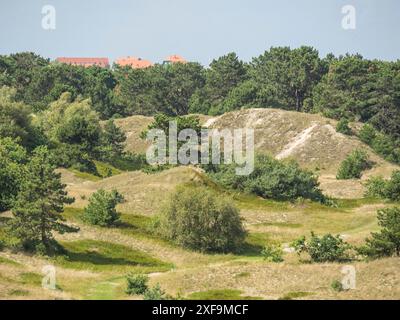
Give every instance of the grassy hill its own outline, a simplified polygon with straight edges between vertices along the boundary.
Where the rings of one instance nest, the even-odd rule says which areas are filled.
[[[218,117],[200,116],[201,124],[206,127],[218,129],[253,128],[255,132],[255,144],[256,152],[272,154],[279,159],[295,159],[302,167],[317,171],[320,176],[319,178],[323,191],[328,195],[339,198],[361,198],[364,192],[363,181],[372,176],[381,175],[388,178],[393,170],[400,167],[390,163],[374,153],[371,149],[356,137],[346,135],[336,132],[336,121],[316,114],[303,113],[273,109],[247,109],[228,113]],[[336,181],[336,173],[340,164],[350,152],[358,148],[366,150],[374,164],[373,168],[364,173],[361,180]],[[130,151],[143,152],[149,147],[148,143],[140,138],[140,133],[153,121],[151,117],[134,116],[117,120],[116,124],[125,132],[128,138],[126,149]],[[353,124],[357,128],[360,124]]]
[[[355,137],[345,136],[335,132],[335,121],[314,115],[270,109],[250,109],[229,113],[216,118],[202,117],[202,123],[211,128],[230,128],[249,127],[255,129],[257,150],[282,158],[294,158],[304,167],[319,169],[320,179],[324,192],[342,199],[335,208],[307,201],[295,203],[266,200],[250,195],[217,189],[228,194],[240,210],[248,234],[244,252],[232,254],[207,254],[183,249],[164,240],[149,232],[150,218],[159,211],[164,201],[178,184],[196,181],[211,185],[203,172],[195,167],[178,167],[152,174],[139,171],[117,173],[110,178],[98,179],[61,169],[63,182],[67,184],[68,193],[76,199],[75,203],[66,209],[64,215],[69,222],[80,227],[80,232],[56,236],[69,253],[58,258],[47,258],[8,251],[0,252],[0,299],[139,299],[139,297],[125,295],[125,275],[130,272],[143,272],[149,274],[151,285],[158,283],[170,294],[190,298],[208,299],[212,298],[235,299],[400,299],[400,259],[388,258],[370,262],[352,261],[357,273],[357,289],[346,292],[336,292],[331,287],[332,281],[342,278],[340,263],[315,263],[301,262],[288,246],[291,241],[310,232],[339,234],[351,244],[360,245],[371,232],[378,230],[376,210],[394,205],[380,200],[362,198],[363,189],[362,182],[369,176],[379,174],[387,176],[397,167],[381,159]],[[82,221],[81,216],[90,195],[101,187],[107,190],[117,189],[127,200],[117,207],[122,214],[122,225],[112,228],[101,228],[88,225]],[[337,181],[335,175],[340,162],[353,150],[360,147],[365,148],[375,163],[374,168],[366,172],[361,180]],[[148,117],[134,116],[115,121],[128,135],[127,149],[143,153],[147,146],[138,136],[153,119]],[[264,261],[260,253],[266,243],[280,243],[285,249],[284,262],[277,264]],[[49,264],[57,267],[57,291],[41,289],[42,267]],[[0,223],[8,218],[9,214],[0,214]]]

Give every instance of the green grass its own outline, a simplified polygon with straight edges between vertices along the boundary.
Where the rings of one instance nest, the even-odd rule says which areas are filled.
[[[256,225],[259,226],[273,226],[283,228],[289,228],[294,229],[301,228],[303,226],[302,224],[294,223],[276,222],[274,223],[261,223]]]
[[[291,300],[305,297],[313,295],[313,293],[309,292],[290,292],[286,294],[282,297],[278,299],[280,300]]]
[[[13,289],[8,292],[8,295],[13,296],[27,296],[29,295],[29,291],[25,290],[17,289]]]
[[[338,209],[354,209],[362,206],[365,205],[377,204],[382,203],[382,199],[370,198],[362,198],[358,199],[338,199],[334,201],[338,204]]]
[[[242,291],[238,290],[224,289],[222,290],[211,290],[193,293],[188,296],[189,301],[190,300],[260,300],[263,299],[259,297],[243,296],[241,295]]]
[[[169,242],[152,233],[151,230],[151,226],[153,219],[150,217],[142,215],[128,214],[122,213],[120,217],[120,221],[114,227],[121,231],[121,233],[139,238],[153,240],[157,241],[161,243],[173,245]],[[68,207],[64,209],[63,216],[65,218],[69,221],[76,223],[86,223],[82,220],[82,216],[84,212],[84,209]],[[102,227],[94,226],[91,227],[96,228],[101,232]]]
[[[95,182],[107,177],[117,175],[122,173],[124,171],[122,171],[107,163],[102,162],[98,161],[94,161],[98,175],[86,172],[82,172],[76,169],[70,169],[71,172],[77,177],[82,179],[91,181]]]
[[[21,273],[19,276],[19,282],[22,284],[29,285],[40,286],[42,281],[43,276],[39,274],[31,272],[27,272],[25,273]]]
[[[0,256],[0,264],[5,264],[15,266],[20,266],[21,264],[13,260],[3,257]]]
[[[141,251],[132,249],[126,246],[107,242],[91,240],[79,240],[71,242],[63,242],[61,243],[67,251],[64,256],[60,256],[55,259],[56,263],[66,268],[70,268],[80,270],[89,270],[97,272],[104,271],[117,271],[122,272],[131,271],[144,273],[166,271],[171,269],[174,265],[162,261],[153,257],[146,253]]]
[[[74,169],[69,169],[75,176],[84,180],[87,180],[95,182],[101,180],[102,178],[93,174],[85,172],[82,172],[78,170]]]
[[[107,163],[102,162],[98,161],[94,161],[97,171],[100,176],[105,178],[105,177],[117,175],[122,173],[124,171],[122,171]]]
[[[82,222],[82,217],[84,210],[80,208],[78,208],[66,207],[65,209],[64,207],[63,217],[68,220],[74,222]]]

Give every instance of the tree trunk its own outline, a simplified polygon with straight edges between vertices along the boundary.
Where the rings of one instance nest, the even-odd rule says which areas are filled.
[[[296,102],[296,111],[299,112],[301,110],[301,106],[300,97],[298,89],[295,90]]]

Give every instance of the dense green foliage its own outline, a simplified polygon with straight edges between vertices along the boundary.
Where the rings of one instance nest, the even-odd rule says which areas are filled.
[[[389,161],[397,163],[400,163],[400,141],[378,131],[371,125],[365,124],[361,129],[358,135],[361,141],[367,144],[377,153]]]
[[[368,180],[366,184],[367,189],[366,194],[368,196],[380,198],[385,198],[394,201],[400,201],[400,170],[394,170],[391,177],[388,181],[381,177],[373,177]]]
[[[157,283],[154,287],[150,288],[144,292],[143,297],[144,300],[158,300],[156,301],[165,300],[169,300],[170,298],[163,289],[162,290],[160,284]]]
[[[16,102],[16,90],[8,87],[0,87],[0,137],[8,137],[16,139],[24,146],[31,149],[43,143],[43,139],[36,127],[32,125],[32,117],[30,108],[22,102]]]
[[[365,184],[366,187],[365,196],[369,197],[380,198],[385,198],[386,196],[386,187],[387,181],[381,176],[375,176],[377,177],[373,177],[369,178]]]
[[[20,240],[21,245],[26,249],[47,253],[51,252],[58,247],[53,236],[53,231],[60,233],[71,232],[76,231],[76,229],[64,224],[62,215],[64,204],[70,204],[75,200],[68,197],[65,189],[65,185],[61,183],[61,175],[55,172],[55,167],[51,160],[50,155],[46,147],[38,147],[34,152],[30,162],[27,163],[25,173],[21,180],[19,192],[12,210],[13,217],[10,221],[10,233],[15,237]]]
[[[149,278],[147,275],[139,274],[129,274],[126,278],[127,282],[127,286],[126,293],[129,295],[141,295],[145,293],[148,289],[148,284]]]
[[[283,251],[280,246],[272,245],[269,244],[265,246],[261,253],[261,254],[266,261],[277,263],[285,261],[284,260],[282,256],[283,256]]]
[[[285,162],[276,160],[270,156],[262,155],[257,155],[255,161],[254,170],[249,176],[240,176],[235,173],[236,164],[213,166],[207,166],[206,169],[210,177],[225,187],[255,194],[264,198],[282,200],[295,200],[300,197],[317,201],[324,201],[324,197],[321,192],[317,178],[313,173],[300,168],[296,162]]]
[[[109,227],[115,224],[119,220],[120,214],[116,210],[117,204],[123,202],[123,196],[115,190],[108,192],[102,189],[100,189],[91,195],[88,206],[85,208],[83,218],[86,221],[91,224],[105,227]]]
[[[338,170],[337,179],[341,180],[350,179],[357,179],[361,178],[362,172],[370,168],[371,168],[371,163],[368,156],[366,152],[362,150],[355,150],[347,156],[345,160],[341,164]]]
[[[372,258],[377,258],[391,256],[400,256],[400,208],[394,207],[395,208],[390,208],[379,210],[377,215],[378,221],[379,226],[382,228],[380,232],[376,233],[372,233],[371,237],[366,240],[366,245],[358,249],[361,254],[362,254]]]
[[[349,126],[349,121],[347,119],[343,118],[338,122],[338,123],[336,127],[336,131],[343,134],[347,135],[351,135],[352,132]]]
[[[238,209],[234,206],[230,200],[215,194],[215,193],[205,187],[199,186],[185,186],[177,189],[162,212],[159,222],[160,225],[158,230],[164,237],[173,241],[181,246],[195,250],[206,251],[225,252],[234,250],[241,246],[244,240],[246,233],[242,224]]]
[[[25,165],[28,160],[26,150],[12,139],[10,138],[0,138],[0,212],[11,208],[14,200],[20,190],[20,186],[26,171]]]
[[[36,111],[48,109],[50,103],[59,99],[64,92],[69,92],[72,99],[90,99],[93,108],[101,119],[137,114],[150,115],[161,113],[173,116],[191,113],[218,114],[228,111],[250,107],[272,107],[309,112],[321,112],[328,117],[366,122],[370,124],[379,132],[384,133],[390,143],[398,149],[400,136],[400,61],[392,62],[365,59],[360,55],[347,55],[336,57],[330,54],[325,58],[320,57],[318,51],[311,47],[304,46],[294,49],[287,47],[273,47],[248,63],[241,61],[234,52],[216,59],[206,69],[196,62],[159,65],[144,69],[137,69],[116,66],[112,69],[104,69],[97,67],[86,68],[51,62],[32,53],[20,53],[8,56],[0,56],[0,86],[4,85],[15,88],[15,101],[31,106]],[[399,150],[392,160],[399,162]]]
[[[312,232],[309,240],[304,236],[293,242],[292,245],[296,251],[299,255],[304,252],[308,254],[313,262],[333,262],[337,261],[340,262],[349,259],[348,250],[352,247],[344,241],[338,236],[334,236],[329,234],[319,237]]]

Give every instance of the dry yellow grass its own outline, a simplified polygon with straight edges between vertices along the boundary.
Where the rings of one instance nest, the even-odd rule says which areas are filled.
[[[255,147],[257,152],[270,154],[280,158],[295,159],[302,167],[318,171],[322,188],[325,193],[333,197],[342,198],[357,198],[362,197],[365,190],[363,182],[371,176],[381,175],[387,179],[393,170],[399,169],[399,166],[394,165],[380,158],[370,148],[355,137],[344,135],[335,131],[337,121],[314,114],[302,113],[270,108],[266,109],[249,109],[231,112],[218,117],[200,116],[201,123],[209,128],[221,129],[250,128],[255,129]],[[337,181],[335,177],[340,164],[348,154],[358,148],[366,150],[374,164],[373,169],[364,172],[362,180]],[[133,116],[115,121],[128,135],[127,150],[142,153],[146,151],[149,144],[138,137],[141,133],[154,118],[139,116]],[[359,127],[359,123],[354,123],[354,127]]]
[[[191,167],[178,167],[154,174],[147,174],[140,171],[130,172],[125,173],[95,182],[87,181],[73,184],[69,184],[67,189],[70,195],[75,197],[76,201],[72,206],[81,208],[87,205],[88,199],[92,193],[101,188],[107,190],[116,189],[124,195],[126,201],[117,208],[124,212],[133,213],[150,214],[154,213],[158,210],[169,193],[179,184],[198,180],[199,176],[197,170]]]
[[[248,255],[220,254],[213,255],[189,251],[144,235],[128,233],[119,228],[99,228],[86,225],[74,219],[81,229],[76,234],[56,235],[59,241],[92,240],[103,241],[123,245],[131,249],[139,250],[175,266],[171,271],[151,274],[151,284],[158,283],[171,294],[181,294],[186,297],[195,292],[217,289],[237,289],[247,296],[261,297],[265,299],[279,299],[289,294],[304,293],[302,299],[400,299],[400,258],[389,258],[366,263],[358,261],[351,263],[357,270],[357,289],[346,292],[337,293],[330,287],[333,281],[341,278],[342,264],[302,264],[294,253],[285,253],[285,262],[280,264],[267,263],[259,256]],[[362,184],[369,176],[380,174],[387,177],[396,167],[379,158],[371,150],[356,139],[335,133],[335,122],[316,115],[304,114],[271,109],[254,109],[230,113],[217,118],[201,117],[201,122],[215,128],[251,127],[256,130],[257,151],[296,158],[302,166],[320,170],[320,181],[324,192],[335,197],[360,198],[364,192]],[[331,233],[340,234],[352,244],[359,245],[373,231],[377,231],[376,211],[388,204],[365,200],[336,209],[305,202],[296,204],[267,202],[254,197],[244,198],[237,196],[234,200],[241,209],[241,214],[250,236],[261,245],[270,240],[284,245],[302,235],[307,235],[312,230],[319,234]],[[138,299],[125,295],[125,276],[119,269],[95,272],[57,267],[57,278],[62,291],[47,291],[36,283],[22,283],[21,278],[24,273],[41,274],[41,269],[49,260],[20,253],[7,252],[0,252],[0,299]],[[99,181],[87,181],[66,170],[60,170],[64,182],[70,195],[76,197],[75,208],[84,208],[91,194],[102,187],[107,190],[116,189],[125,196],[126,202],[118,206],[118,210],[125,213],[149,216],[158,212],[164,200],[180,184],[204,179],[199,169],[191,167],[178,167],[158,173],[127,172]],[[359,147],[366,148],[377,165],[365,174],[361,180],[337,181],[335,175],[338,166],[348,153]],[[115,121],[129,135],[127,149],[137,152],[144,152],[148,146],[138,136],[153,119],[148,117],[133,116]]]

